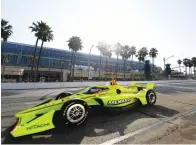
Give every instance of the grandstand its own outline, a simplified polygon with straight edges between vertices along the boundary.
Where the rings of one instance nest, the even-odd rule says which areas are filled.
[[[4,71],[4,77],[10,80],[10,79],[18,81],[31,81],[30,75],[31,73],[31,62],[28,56],[33,56],[34,45],[23,44],[19,43],[11,42],[1,42],[1,53],[7,53],[8,55]],[[61,81],[59,80],[67,81],[70,73],[70,69],[72,52],[68,50],[44,47],[41,54],[39,74],[39,78],[45,81]],[[75,79],[83,78],[84,79],[88,79],[88,72],[87,70],[89,55],[85,53],[77,52],[76,54]],[[97,79],[99,75],[99,67],[101,72],[102,77],[105,73],[106,69],[105,62],[105,58],[102,57],[100,66],[100,56],[91,54],[90,57],[91,73],[92,79]],[[135,61],[131,62],[130,60],[126,60],[126,73],[129,74],[130,72],[130,68],[136,72],[140,70],[143,71],[143,62],[139,66],[139,62]],[[112,58],[108,60],[107,74],[109,72],[111,76],[114,74],[116,67],[116,58]],[[119,78],[123,78],[124,67],[123,66],[123,60],[120,59],[118,66]],[[38,56],[41,47],[37,47],[36,56]],[[155,66],[155,71],[160,71],[162,68]],[[64,62],[63,64],[60,62]]]

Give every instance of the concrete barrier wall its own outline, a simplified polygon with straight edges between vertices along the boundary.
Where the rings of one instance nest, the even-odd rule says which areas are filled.
[[[66,88],[83,87],[87,87],[93,85],[97,85],[108,84],[108,82],[64,82],[60,83],[58,82],[55,82],[51,83],[1,83],[1,88],[2,90],[6,90],[23,89],[44,89],[49,88],[47,89],[52,88]]]
[[[102,82],[54,82],[32,83],[1,83],[1,89],[4,90],[17,90],[34,89],[44,89],[61,88],[68,88],[81,87],[85,87],[99,85],[107,85],[111,83],[109,81],[105,82],[104,81]],[[165,81],[153,81],[155,83],[161,83],[174,82],[178,82],[181,80],[167,80]],[[121,85],[130,85],[131,81],[119,81],[118,83]],[[137,81],[137,83],[147,83],[152,82],[152,81]],[[183,80],[186,81],[192,81],[190,80]],[[196,80],[191,80],[194,81]]]
[[[42,89],[63,88],[68,88],[81,87],[85,87],[99,85],[106,85],[110,84],[109,80],[108,82],[53,82],[45,83],[47,82],[39,83],[1,83],[1,89],[4,90],[15,90],[20,89],[18,90],[33,89]],[[118,82],[122,85],[128,85],[131,83],[129,82]]]

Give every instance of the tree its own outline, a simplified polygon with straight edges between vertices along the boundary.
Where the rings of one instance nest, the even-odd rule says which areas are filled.
[[[124,80],[125,78],[125,64],[127,59],[131,57],[130,48],[128,45],[126,45],[123,47],[122,48],[120,52],[120,54],[122,58],[124,61]]]
[[[44,42],[48,42],[52,41],[54,36],[53,36],[52,32],[53,32],[50,27],[50,26],[43,22],[42,21],[41,29],[40,34],[41,32],[41,38],[40,38],[42,42],[41,45],[41,46],[38,57],[37,65],[35,78],[37,79],[38,71],[39,69],[40,59],[43,47]]]
[[[138,51],[136,56],[138,59],[139,60],[140,72],[141,74],[141,62],[144,62],[146,55],[147,57],[148,51],[146,47],[144,47],[142,48]]]
[[[61,57],[61,80],[63,83],[63,74],[64,62],[65,64],[64,59],[63,61]]]
[[[194,70],[194,76],[195,78],[196,69],[195,71],[196,65],[196,57],[193,57],[191,60],[193,64]]]
[[[131,47],[130,48],[130,54],[132,59],[131,64],[132,66],[133,58],[133,57],[136,53],[136,48],[137,47],[133,46]]]
[[[100,57],[99,70],[99,81],[101,78],[101,62],[102,56],[104,56],[107,48],[107,44],[104,42],[99,42],[97,46],[96,46],[100,53]]]
[[[4,40],[2,41],[6,43],[8,39],[12,34],[13,33],[12,29],[12,25],[9,25],[9,21],[7,21],[3,19],[1,19],[1,39]],[[2,77],[4,80],[5,66],[8,61],[8,54],[6,53],[2,53],[1,56],[2,57],[3,71]]]
[[[185,67],[186,77],[187,75],[187,70],[188,64],[188,60],[189,59],[185,58],[183,59],[183,63]]]
[[[105,45],[107,46],[105,51],[104,55],[106,59],[106,65],[105,72],[106,70],[105,79],[106,77],[107,75],[108,77],[108,72],[107,74],[108,70],[108,59],[110,59],[112,55],[112,50],[110,45]]]
[[[123,46],[119,43],[118,42],[115,46],[115,47],[114,51],[117,57],[117,62],[115,72],[115,77],[117,80],[118,72],[118,60],[121,50]]]
[[[6,53],[2,53],[1,56],[1,61],[3,65],[3,72],[2,77],[4,80],[5,67],[6,63],[8,63],[8,54]]]
[[[39,39],[40,41],[45,30],[46,24],[47,23],[45,23],[41,21],[42,22],[36,22],[38,23],[33,22],[32,25],[33,26],[28,27],[32,30],[30,31],[33,32],[35,37],[36,37],[36,41],[34,50],[33,55],[31,69],[31,71],[32,73],[35,65],[35,70],[36,72],[36,68],[35,63],[36,65],[35,61],[36,57],[36,52]]]
[[[158,54],[158,50],[155,48],[151,48],[149,54],[149,55],[152,59],[153,67],[153,74],[154,72],[154,58],[156,58]]]
[[[98,67],[97,63],[96,62],[93,66],[95,73],[95,77],[96,79],[96,75],[97,73],[96,74]]]
[[[82,47],[82,41],[80,37],[76,36],[72,36],[67,42],[68,42],[68,46],[71,51],[72,49],[72,59],[71,57],[72,65],[71,63],[72,67],[72,82],[74,79],[74,72],[75,60],[75,56],[77,51],[82,50],[83,45]]]
[[[2,38],[3,42],[7,42],[7,39],[11,36],[13,32],[12,29],[12,25],[9,25],[9,21],[7,21],[3,19],[1,19],[1,40]]]
[[[144,66],[144,73],[146,80],[149,80],[151,76],[149,75],[151,74],[150,61],[148,60],[146,60]]]
[[[180,66],[182,62],[183,61],[179,59],[177,62],[179,66],[180,74],[181,72],[181,66]]]
[[[192,74],[191,69],[193,65],[192,61],[189,59],[187,60],[188,62],[187,61],[189,69],[189,74],[191,74],[191,72]]]

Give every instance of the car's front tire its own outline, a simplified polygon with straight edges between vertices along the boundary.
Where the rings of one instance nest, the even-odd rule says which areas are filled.
[[[79,125],[83,123],[86,119],[88,115],[88,109],[87,104],[86,106],[84,102],[79,102],[75,101],[77,102],[72,102],[66,105],[62,108],[62,113],[65,124],[72,125]]]
[[[153,90],[149,90],[146,95],[147,104],[151,106],[153,106],[156,102],[156,94]]]

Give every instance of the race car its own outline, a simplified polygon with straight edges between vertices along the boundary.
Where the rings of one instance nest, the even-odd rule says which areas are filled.
[[[126,108],[130,106],[136,102],[138,102],[142,105],[154,105],[156,102],[156,94],[154,88],[154,83],[143,84],[133,83],[129,86],[123,86],[116,83],[114,85],[111,81],[111,85],[104,85],[89,87],[76,93],[64,92],[57,95],[55,99],[50,99],[36,106],[26,110],[16,113],[15,116],[17,120],[11,133],[12,137],[18,137],[37,133],[52,129],[58,125],[57,121],[62,121],[66,125],[74,125],[74,126],[82,124],[86,120],[88,113],[91,108],[96,106],[101,108],[110,109],[122,108],[126,107]]]

